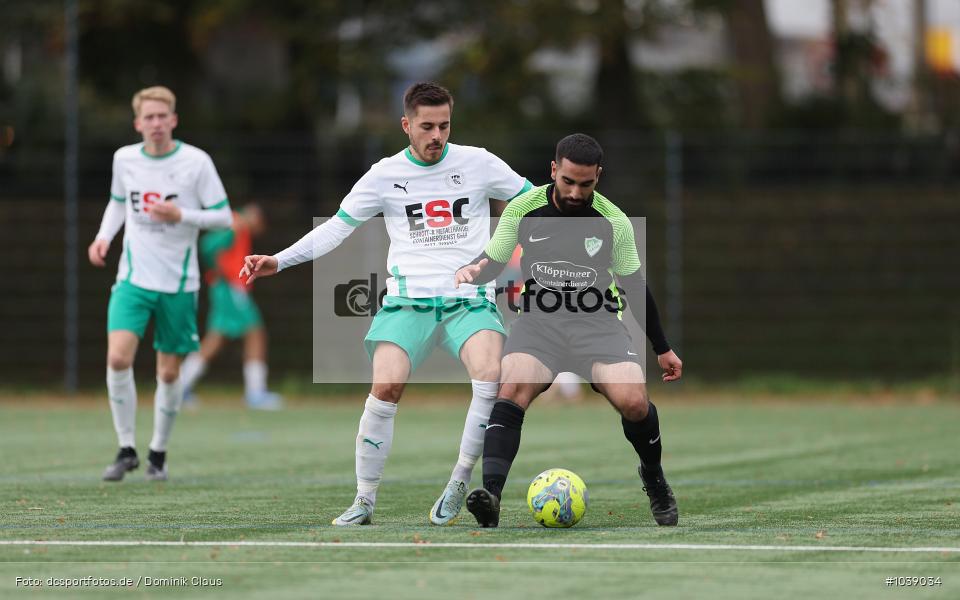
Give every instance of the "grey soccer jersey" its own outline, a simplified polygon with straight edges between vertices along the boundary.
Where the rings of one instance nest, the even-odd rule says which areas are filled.
[[[595,311],[618,312],[619,302],[613,275],[628,276],[637,272],[641,265],[636,246],[633,226],[623,212],[605,197],[595,191],[591,206],[578,216],[563,216],[549,200],[553,185],[535,188],[515,199],[504,212],[493,237],[485,249],[485,254],[497,263],[507,263],[518,244],[522,247],[521,270],[526,305],[524,312],[571,317],[588,315]],[[560,298],[563,306],[547,305],[544,292],[551,298]],[[540,298],[542,302],[528,303],[532,296]],[[577,297],[578,301],[572,304],[567,296]]]

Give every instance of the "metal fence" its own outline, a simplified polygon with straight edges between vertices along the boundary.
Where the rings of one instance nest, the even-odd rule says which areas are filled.
[[[956,137],[907,138],[893,135],[771,133],[728,136],[609,132],[597,135],[607,153],[599,189],[630,215],[647,217],[647,276],[664,314],[668,336],[679,349],[691,375],[709,379],[783,373],[830,378],[865,377],[896,379],[960,373],[960,286],[957,269],[960,252],[960,146]],[[4,324],[0,349],[0,381],[13,384],[60,385],[65,372],[65,221],[63,205],[63,143],[32,141],[0,157],[0,243],[5,260],[0,309]],[[181,131],[183,138],[211,153],[235,206],[254,200],[265,206],[272,227],[255,247],[273,253],[295,240],[311,226],[312,217],[333,214],[342,196],[373,162],[404,147],[403,137],[363,135],[347,139],[319,138],[302,134],[258,134]],[[85,261],[85,248],[95,233],[108,195],[112,151],[130,140],[87,137],[81,140],[79,153],[78,372],[80,385],[101,385],[104,370],[106,305],[119,251],[113,246],[108,270],[96,270]],[[258,285],[255,292],[270,330],[272,376],[309,380],[311,369],[311,269],[300,268]],[[567,132],[495,133],[457,130],[454,141],[488,147],[536,184],[547,182],[555,142]],[[238,348],[219,359],[210,376],[224,380],[239,376]],[[153,365],[152,351],[138,353],[137,375],[149,378]]]

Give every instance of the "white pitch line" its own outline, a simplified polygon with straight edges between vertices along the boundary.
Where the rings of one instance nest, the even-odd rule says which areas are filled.
[[[589,550],[685,550],[718,551],[819,552],[919,553],[960,553],[960,547],[890,547],[751,545],[717,544],[627,544],[543,543],[488,543],[406,542],[310,542],[278,541],[174,541],[122,540],[112,541],[94,540],[80,541],[58,540],[0,540],[0,546],[99,546],[128,547],[140,546],[161,547],[279,547],[302,548],[423,548],[490,549],[566,549]]]

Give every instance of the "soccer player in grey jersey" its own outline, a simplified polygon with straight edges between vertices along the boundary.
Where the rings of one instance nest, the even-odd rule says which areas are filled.
[[[474,489],[465,500],[481,527],[496,527],[499,523],[501,493],[519,446],[524,415],[532,401],[550,385],[558,371],[573,371],[593,382],[593,388],[605,396],[621,415],[622,430],[640,458],[639,472],[657,524],[676,525],[678,520],[677,502],[661,468],[662,444],[656,407],[649,401],[637,350],[619,318],[619,299],[609,292],[615,277],[629,299],[646,298],[645,330],[658,357],[665,382],[680,379],[683,364],[666,342],[652,296],[642,280],[632,225],[621,210],[594,190],[601,172],[602,149],[594,139],[581,133],[560,140],[552,167],[553,184],[532,190],[515,199],[506,209],[488,246],[473,262],[457,271],[455,283],[479,284],[496,278],[518,243],[522,246],[522,272],[526,280],[522,312],[510,331],[501,365],[501,387],[485,433],[483,460],[483,488]],[[610,311],[603,305],[605,300],[615,303]]]

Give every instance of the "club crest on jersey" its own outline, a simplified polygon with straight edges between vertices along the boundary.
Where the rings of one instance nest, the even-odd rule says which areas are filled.
[[[461,171],[457,170],[453,170],[445,174],[444,178],[447,186],[452,189],[460,189],[464,184],[464,177]]]
[[[593,257],[598,253],[602,246],[603,242],[604,241],[596,237],[592,237],[584,239],[584,246],[588,256]]]

